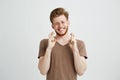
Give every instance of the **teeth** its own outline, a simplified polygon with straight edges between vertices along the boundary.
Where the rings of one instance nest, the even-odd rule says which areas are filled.
[[[60,30],[59,28],[59,31],[63,31],[64,29],[65,28],[61,28]]]

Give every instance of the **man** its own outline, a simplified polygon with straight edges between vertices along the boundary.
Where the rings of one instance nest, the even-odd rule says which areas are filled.
[[[77,80],[77,74],[79,75],[83,75],[83,74],[86,70],[86,61],[87,57],[84,43],[83,41],[76,39],[73,33],[71,34],[68,33],[69,24],[69,20],[68,19],[69,15],[67,11],[66,12],[64,8],[57,8],[53,10],[50,15],[50,20],[52,24],[52,28],[54,29],[55,33],[53,32],[49,34],[49,37],[50,38],[41,40],[40,45],[39,54],[38,56],[39,60],[38,67],[42,75],[47,75],[46,79],[49,80]]]

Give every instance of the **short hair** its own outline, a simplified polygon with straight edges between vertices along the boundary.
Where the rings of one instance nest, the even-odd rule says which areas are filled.
[[[57,8],[52,11],[51,11],[50,15],[50,19],[51,23],[53,23],[53,19],[56,17],[63,15],[65,16],[68,21],[69,15],[69,13],[63,8],[59,8],[61,7]]]

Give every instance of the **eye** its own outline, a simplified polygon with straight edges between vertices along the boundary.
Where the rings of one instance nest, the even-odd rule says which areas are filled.
[[[59,25],[59,23],[54,23],[55,26]]]

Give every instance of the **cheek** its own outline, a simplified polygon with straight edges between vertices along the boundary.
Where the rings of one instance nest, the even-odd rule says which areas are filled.
[[[53,26],[53,29],[56,30],[57,30],[57,26]]]
[[[66,23],[65,26],[68,26]]]
[[[67,23],[63,24],[66,26],[69,26],[69,24]]]

